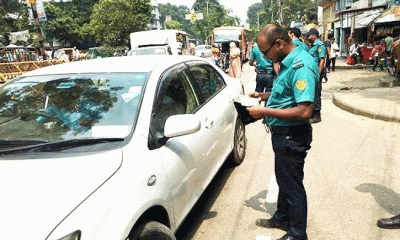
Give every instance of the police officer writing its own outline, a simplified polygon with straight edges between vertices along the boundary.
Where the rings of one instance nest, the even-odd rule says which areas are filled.
[[[256,87],[255,91],[258,92],[270,92],[272,88],[274,79],[276,75],[279,71],[279,65],[275,64],[273,64],[271,60],[264,57],[257,46],[254,46],[252,49],[250,58],[249,63],[250,66],[254,66],[254,62],[256,62],[256,73],[257,71],[256,80]]]
[[[323,42],[319,38],[319,32],[315,28],[311,28],[308,32],[304,34],[307,38],[311,45],[309,49],[309,54],[313,57],[319,68],[319,80],[317,86],[316,96],[316,100],[312,119],[309,121],[312,123],[317,123],[321,121],[321,101],[322,83],[322,79],[327,77],[326,76],[325,60],[326,54],[326,48]]]
[[[315,86],[318,79],[318,67],[309,54],[300,48],[296,48],[289,36],[287,30],[276,24],[270,24],[263,28],[258,37],[258,45],[261,52],[275,63],[280,63],[280,71],[275,80],[271,93],[251,93],[250,96],[266,101],[266,108],[259,105],[247,108],[250,114],[257,119],[265,118],[272,134],[272,145],[275,156],[275,173],[279,189],[277,210],[270,219],[257,219],[256,224],[261,227],[282,229],[288,231],[280,240],[302,240],[307,239],[306,229],[307,223],[307,201],[306,192],[303,184],[304,172],[304,161],[312,140],[312,129],[309,119],[312,115],[314,106]]]

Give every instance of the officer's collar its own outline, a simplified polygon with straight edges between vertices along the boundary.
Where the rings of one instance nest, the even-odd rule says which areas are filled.
[[[289,67],[292,63],[294,59],[302,50],[301,48],[297,47],[286,56],[281,63],[282,66],[283,64],[285,68]]]

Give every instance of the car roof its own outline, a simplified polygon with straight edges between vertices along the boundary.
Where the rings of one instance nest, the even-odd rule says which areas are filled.
[[[150,72],[157,67],[168,67],[183,62],[195,60],[203,60],[199,58],[191,56],[169,55],[146,55],[144,56],[136,56],[114,57],[96,59],[73,62],[55,65],[38,69],[24,74],[24,76],[46,75],[61,74],[84,73],[94,73],[131,72]]]

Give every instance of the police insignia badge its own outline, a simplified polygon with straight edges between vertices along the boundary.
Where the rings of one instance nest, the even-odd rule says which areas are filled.
[[[304,79],[300,79],[296,81],[295,85],[297,90],[302,91],[307,87],[307,83],[306,82]]]

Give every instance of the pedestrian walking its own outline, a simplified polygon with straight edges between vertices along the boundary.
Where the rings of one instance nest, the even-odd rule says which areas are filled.
[[[383,56],[385,52],[384,40],[381,40],[379,43],[377,42],[376,41],[373,49],[371,53],[371,54],[374,58],[374,64],[372,70],[373,71],[375,71],[375,69],[378,65],[381,71],[383,71],[383,63],[381,59]]]
[[[271,131],[272,146],[275,154],[275,173],[279,189],[277,210],[271,219],[257,219],[256,224],[261,227],[285,229],[287,233],[279,240],[307,240],[306,228],[307,224],[307,201],[306,192],[303,184],[304,172],[304,161],[312,140],[312,129],[309,119],[312,115],[315,97],[315,85],[318,79],[318,68],[312,57],[305,51],[295,46],[289,36],[287,30],[276,24],[270,24],[263,28],[258,37],[258,46],[265,57],[270,59],[275,63],[280,63],[280,71],[276,79],[271,93],[253,93],[249,96],[266,101],[266,107],[258,106],[247,108],[250,114],[257,119],[264,118]]]
[[[328,36],[328,38],[324,43],[326,50],[326,55],[325,64],[326,72],[329,73],[331,69],[326,66],[331,64],[331,57],[330,53],[331,49],[331,42],[330,40],[331,36]]]
[[[313,57],[319,68],[319,80],[316,86],[316,90],[315,103],[314,109],[313,116],[310,121],[312,123],[316,123],[321,122],[321,110],[322,106],[321,102],[322,84],[322,79],[325,79],[326,82],[327,80],[325,64],[326,50],[324,43],[319,39],[319,32],[315,28],[311,28],[306,34],[304,34],[307,38],[311,45],[309,49],[309,54]]]
[[[393,47],[394,39],[392,36],[392,34],[390,34],[384,39],[385,43],[385,67],[389,68],[392,65],[388,63],[388,60],[391,60]]]
[[[211,50],[212,54],[212,60],[215,62],[216,66],[220,67],[220,51],[217,45],[217,44],[214,43]]]
[[[240,49],[237,47],[235,42],[230,42],[230,61],[229,72],[229,76],[240,79],[241,75],[241,66],[240,53]]]
[[[256,62],[256,73],[257,71],[256,80],[256,86],[255,91],[258,92],[271,92],[273,84],[275,77],[279,71],[279,68],[277,64],[274,65],[270,59],[265,58],[263,54],[260,52],[259,48],[256,44],[252,49],[251,54],[249,61],[249,66],[254,66],[254,62]]]
[[[335,42],[335,38],[332,37],[331,39],[331,43],[330,62],[332,64],[327,64],[327,70],[330,70],[335,71],[336,57],[340,55],[339,50],[338,44]],[[332,65],[332,68],[329,66]]]
[[[301,34],[301,32],[299,28],[290,28],[288,31],[289,36],[292,40],[293,44],[294,44],[298,47],[302,48],[304,50],[308,51],[308,49],[307,45],[300,40]]]

